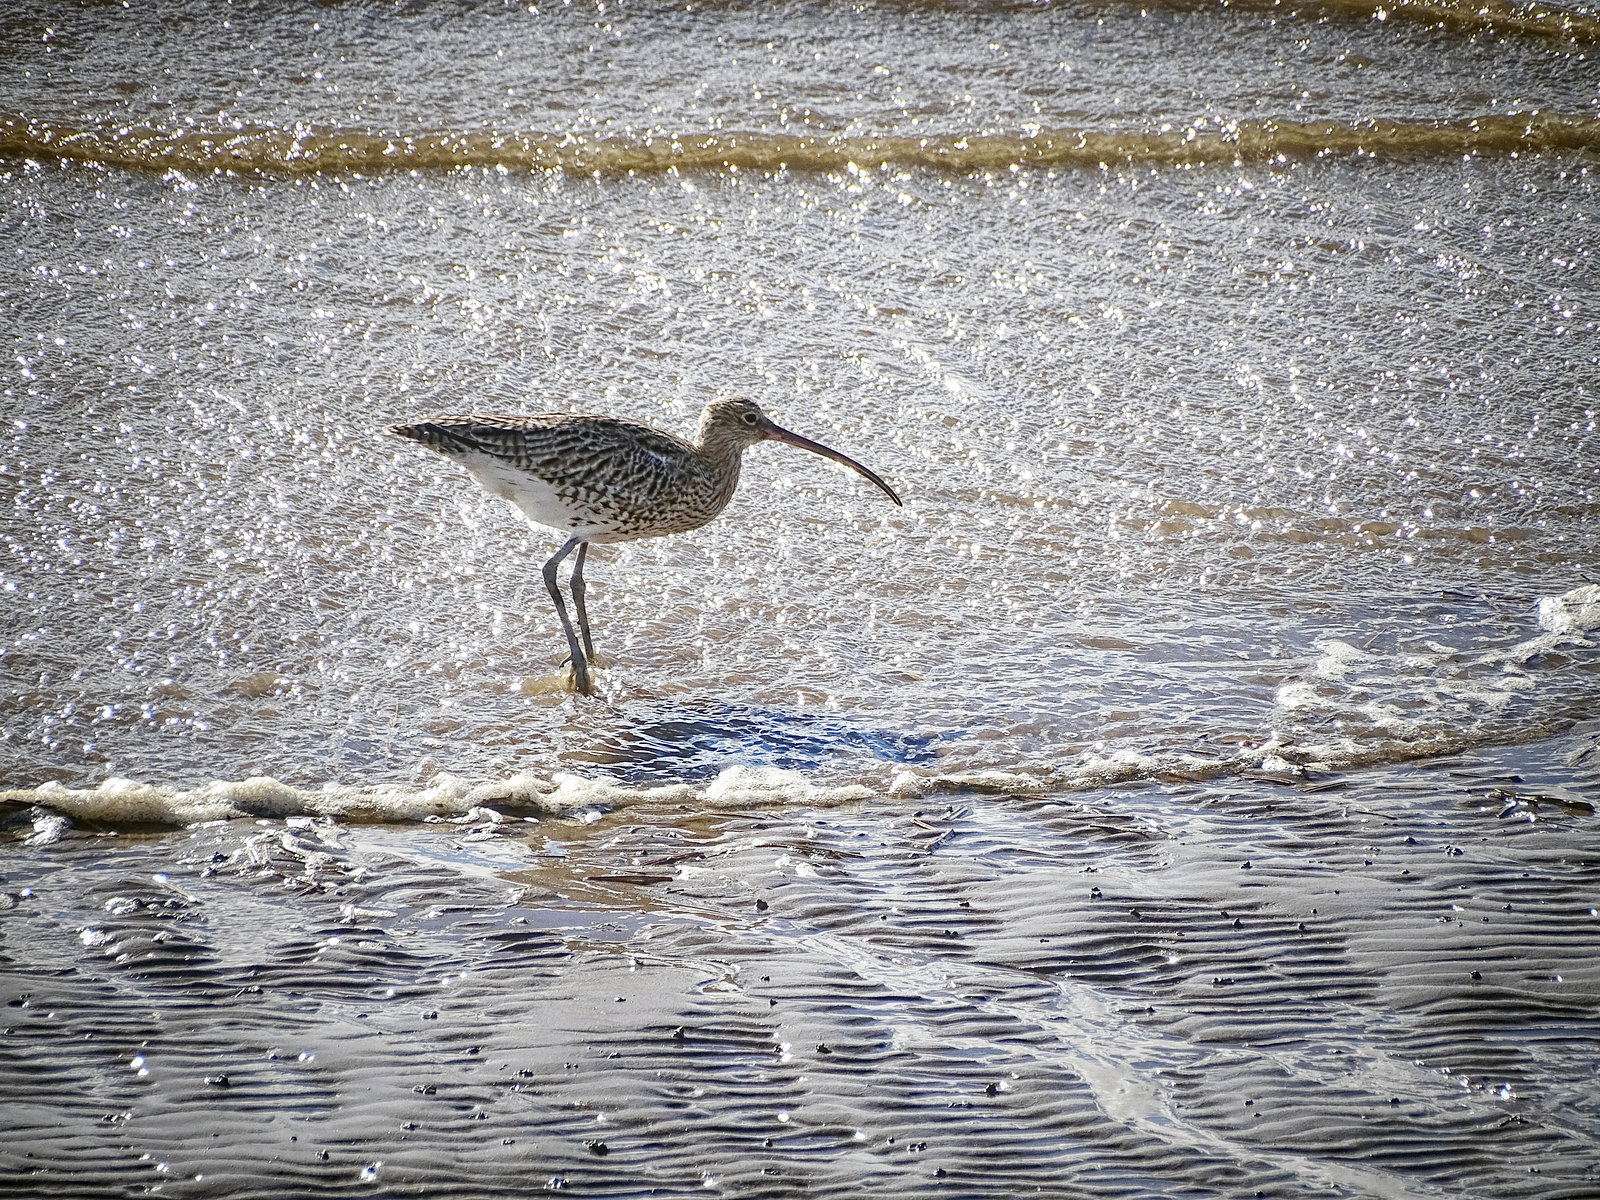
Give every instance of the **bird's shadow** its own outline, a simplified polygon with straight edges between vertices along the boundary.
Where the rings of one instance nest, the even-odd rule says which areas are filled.
[[[907,764],[924,763],[934,758],[937,735],[909,734],[867,726],[840,716],[772,708],[754,708],[718,702],[690,703],[655,701],[629,704],[612,711],[623,719],[593,738],[576,757],[608,768],[623,782],[640,784],[707,779],[734,765],[812,771],[846,757],[868,756],[876,760]]]

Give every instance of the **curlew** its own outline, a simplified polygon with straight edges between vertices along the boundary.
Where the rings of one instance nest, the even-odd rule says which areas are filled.
[[[600,415],[441,415],[390,428],[393,433],[436,450],[464,466],[483,489],[518,506],[529,521],[567,534],[565,542],[544,565],[543,576],[567,639],[577,692],[587,695],[593,692],[589,663],[594,656],[584,597],[583,565],[589,544],[623,542],[689,531],[707,524],[727,506],[736,488],[744,449],[766,439],[805,449],[850,467],[880,488],[898,506],[901,502],[891,487],[870,469],[840,452],[777,426],[751,400],[722,398],[705,406],[693,443],[630,420]],[[558,584],[558,566],[575,550],[569,588],[578,625],[575,630]]]

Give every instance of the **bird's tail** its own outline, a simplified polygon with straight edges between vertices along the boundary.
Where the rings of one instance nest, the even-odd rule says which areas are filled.
[[[473,425],[464,418],[441,417],[424,419],[413,423],[388,426],[388,432],[446,454],[477,451],[483,449],[473,434]]]

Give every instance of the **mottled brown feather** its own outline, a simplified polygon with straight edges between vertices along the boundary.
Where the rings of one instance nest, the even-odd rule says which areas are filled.
[[[391,428],[394,433],[444,453],[470,467],[487,489],[520,503],[534,520],[565,532],[589,531],[592,542],[624,541],[694,530],[710,521],[726,507],[738,483],[742,451],[763,436],[743,419],[745,411],[760,412],[749,401],[723,401],[706,407],[697,444],[624,418],[586,414],[502,415],[445,413]],[[547,504],[536,517],[529,494],[541,485],[550,490],[559,509]],[[498,488],[485,477],[498,465],[505,486]]]

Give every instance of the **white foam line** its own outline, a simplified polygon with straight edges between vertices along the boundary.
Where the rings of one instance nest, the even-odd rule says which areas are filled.
[[[237,781],[218,781],[187,790],[116,777],[90,788],[73,789],[52,781],[36,788],[0,791],[0,801],[35,806],[73,820],[112,824],[188,824],[238,818],[347,817],[396,822],[465,817],[477,811],[493,821],[501,808],[552,815],[606,811],[641,803],[694,802],[710,808],[734,809],[795,803],[822,806],[865,800],[878,793],[862,784],[823,786],[795,771],[732,766],[702,788],[683,783],[652,787],[628,787],[612,780],[557,773],[548,778],[529,774],[478,784],[442,773],[423,786],[392,784],[301,788],[264,775]]]
[[[1574,589],[1562,595],[1541,597],[1538,603],[1538,617],[1540,626],[1548,632],[1558,634],[1584,633],[1600,628],[1600,585],[1588,584]]]
[[[428,816],[452,816],[481,805],[487,796],[502,801],[513,799],[529,807],[545,809],[550,794],[560,794],[556,784],[522,776],[491,785],[476,785],[442,774],[422,788],[401,785],[331,786],[305,790],[264,775],[237,781],[216,781],[199,788],[187,790],[114,777],[88,789],[71,789],[53,781],[35,788],[0,791],[0,801],[38,805],[73,819],[111,823],[187,824],[238,817],[341,816],[369,813],[392,820],[419,820]]]

